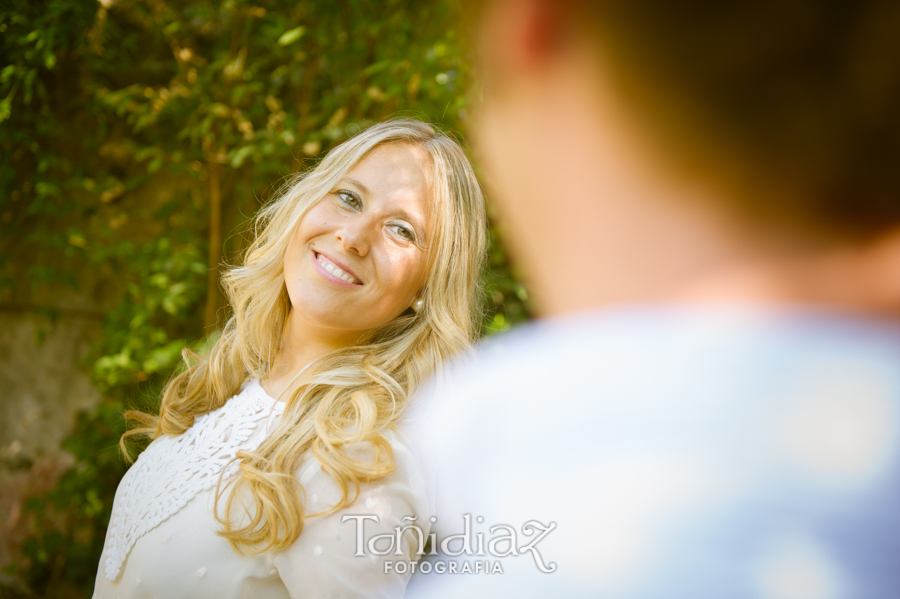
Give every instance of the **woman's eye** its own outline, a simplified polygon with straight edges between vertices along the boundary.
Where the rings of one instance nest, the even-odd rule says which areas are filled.
[[[352,209],[357,210],[361,207],[361,202],[358,196],[352,192],[344,190],[340,190],[334,193],[340,198],[342,203]]]
[[[395,234],[405,240],[410,241],[415,241],[415,236],[413,230],[403,225],[397,224],[393,224],[388,226]]]

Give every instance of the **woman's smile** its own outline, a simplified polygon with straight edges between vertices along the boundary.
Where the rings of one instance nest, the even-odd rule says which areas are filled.
[[[335,284],[347,287],[355,287],[362,286],[363,282],[344,264],[330,257],[323,253],[313,250],[312,255],[315,268],[323,278]]]

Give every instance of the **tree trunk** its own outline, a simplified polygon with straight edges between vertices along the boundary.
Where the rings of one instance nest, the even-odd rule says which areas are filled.
[[[220,166],[214,157],[207,161],[210,209],[209,234],[209,265],[207,289],[207,298],[204,322],[204,328],[214,327],[217,322],[217,313],[219,306],[219,278],[221,269],[222,253],[221,208]]]

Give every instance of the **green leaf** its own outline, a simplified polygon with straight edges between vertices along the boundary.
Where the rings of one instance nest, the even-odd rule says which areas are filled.
[[[13,76],[18,69],[17,65],[8,65],[0,71],[0,82],[5,83]]]
[[[256,152],[256,148],[253,146],[244,146],[235,151],[231,159],[231,166],[234,168],[239,168],[243,164],[246,159]]]
[[[370,76],[379,72],[383,71],[391,65],[393,61],[389,60],[383,60],[372,64],[366,68],[362,71],[362,75],[366,76]]]
[[[305,27],[301,26],[294,29],[287,31],[281,35],[277,41],[278,45],[285,46],[289,45],[296,41],[300,39],[305,32]]]
[[[12,93],[0,102],[0,123],[9,118],[11,114],[11,109]]]

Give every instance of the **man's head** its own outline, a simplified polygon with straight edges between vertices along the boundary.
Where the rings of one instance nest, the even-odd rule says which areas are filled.
[[[871,310],[890,310],[899,307],[900,243],[894,241],[900,220],[900,89],[900,10],[894,2],[718,2],[493,0],[484,6],[479,26],[485,102],[474,129],[493,192],[510,227],[513,246],[529,272],[545,314],[604,304],[699,297],[832,304]]]

